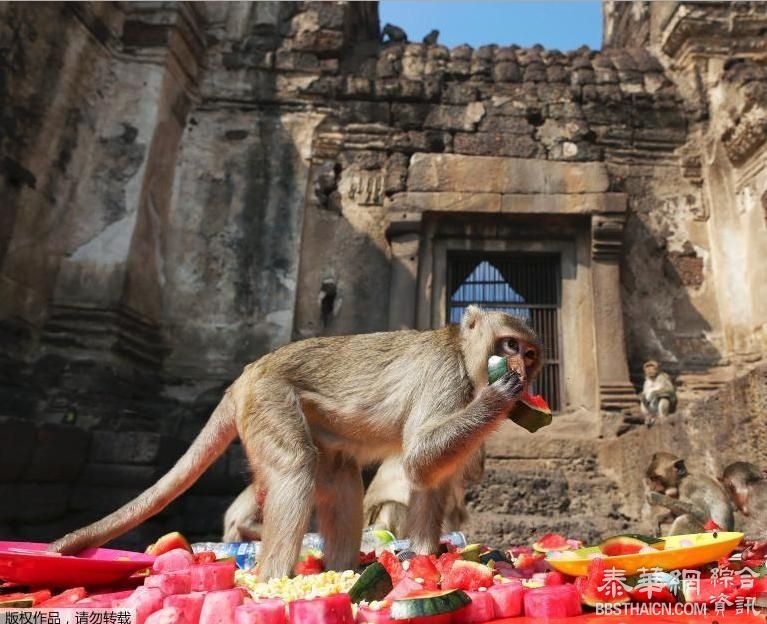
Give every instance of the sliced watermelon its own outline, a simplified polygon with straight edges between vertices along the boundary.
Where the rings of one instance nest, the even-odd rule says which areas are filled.
[[[238,588],[218,591],[210,591],[205,595],[200,615],[199,624],[234,624],[234,618],[235,610],[243,601],[243,593]]]
[[[481,587],[490,588],[493,584],[493,571],[489,567],[482,564],[469,561],[460,560],[455,562],[448,573],[442,580],[442,585],[443,589],[460,589],[464,590],[475,591]]]
[[[358,608],[356,620],[358,624],[389,624],[392,622],[390,610],[390,607],[386,606],[376,609],[368,605],[360,605]]]
[[[391,618],[398,621],[403,620],[410,620],[416,618],[422,618],[456,612],[463,607],[471,602],[467,594],[459,590],[442,590],[438,591],[423,591],[413,596],[392,601],[391,606]]]
[[[40,606],[40,604],[49,600],[53,596],[50,590],[45,589],[32,592],[17,592],[0,595],[0,607],[17,607],[21,605],[8,605],[7,603],[19,601],[30,602],[29,606]]]
[[[163,602],[163,607],[179,607],[183,612],[188,624],[198,624],[205,596],[204,592],[191,592],[187,594],[166,596]]]
[[[360,576],[349,591],[350,598],[353,603],[376,601],[384,598],[393,588],[392,580],[388,573],[381,563],[376,561],[367,566]]]
[[[509,413],[509,418],[514,422],[532,433],[545,426],[551,424],[552,420],[552,415],[551,410],[544,398],[539,395],[531,395],[525,392],[518,400],[515,406]]]
[[[456,552],[448,552],[440,555],[435,564],[436,567],[442,577],[446,576],[452,567],[454,563],[462,558],[460,553]]]
[[[182,548],[176,548],[163,553],[154,560],[152,567],[153,572],[158,573],[165,573],[184,570],[189,570],[190,567],[195,564],[195,559],[192,553]]]
[[[534,543],[532,547],[536,552],[545,553],[552,551],[565,550],[571,549],[571,546],[567,539],[563,536],[555,533],[547,533]]]
[[[490,596],[493,602],[495,619],[500,619],[520,616],[523,611],[523,597],[526,590],[520,581],[516,581],[495,584],[486,592]]]
[[[191,590],[191,574],[189,570],[181,570],[177,571],[162,574],[154,574],[147,577],[144,582],[145,587],[156,587],[166,596],[177,594],[188,594]]]
[[[188,624],[182,609],[177,607],[164,607],[148,616],[146,620],[146,624]]]
[[[409,577],[404,577],[394,586],[391,592],[385,596],[385,600],[390,601],[405,598],[424,591],[424,586]]]
[[[82,587],[77,587],[66,590],[35,606],[42,608],[67,607],[86,597],[89,593]]]
[[[667,572],[663,572],[659,571],[636,578],[630,593],[631,600],[645,603],[656,602],[673,604],[677,602],[677,597],[674,592],[675,588],[678,590],[678,579]]]
[[[289,603],[289,618],[291,624],[352,624],[354,620],[351,605],[348,594],[336,594],[329,596],[303,600],[294,600]]]
[[[133,595],[134,590],[123,590],[123,591],[104,593],[93,594],[83,599],[79,600],[76,604],[77,607],[108,608],[119,606],[129,597]]]
[[[294,574],[307,576],[309,575],[318,574],[324,571],[324,563],[322,558],[309,553],[300,558],[294,567]]]
[[[164,554],[175,549],[182,549],[191,553],[192,549],[185,537],[180,532],[172,532],[161,537],[154,543],[147,547],[146,554],[157,556]]]
[[[194,554],[194,563],[198,564],[207,563],[214,563],[217,559],[216,553],[212,551],[202,551]]]
[[[235,624],[285,624],[286,620],[286,612],[285,603],[279,598],[263,599],[256,602],[249,602],[239,606],[235,610]]]
[[[136,608],[136,624],[143,624],[152,613],[162,608],[163,598],[161,591],[156,588],[149,588],[141,586],[137,588],[125,599],[121,602],[119,606],[127,608]],[[82,602],[76,606],[82,606]]]
[[[588,566],[587,578],[579,577],[575,583],[580,593],[581,600],[588,606],[595,606],[601,603],[624,603],[630,600],[629,592],[617,574],[608,577],[607,570],[607,565],[604,558],[600,557],[591,560]]]
[[[491,621],[495,618],[495,607],[493,599],[489,591],[468,591],[467,594],[471,602],[467,605],[461,608],[453,614],[453,622],[456,624],[478,624]]]
[[[392,580],[393,585],[396,586],[402,578],[406,576],[405,572],[402,567],[402,564],[396,556],[390,551],[383,551],[379,557],[378,560],[384,567],[390,576]]]
[[[529,618],[555,618],[570,617],[578,615],[582,612],[579,593],[574,584],[567,584],[529,589],[524,593],[523,599],[525,616]]]
[[[236,564],[232,562],[219,562],[207,564],[199,564],[191,566],[190,570],[191,586],[191,591],[210,591],[231,589],[234,585],[234,576]]]
[[[524,552],[513,558],[514,567],[521,570],[528,569],[534,569],[537,571],[545,571],[545,555],[542,553],[537,553],[529,554]]]
[[[728,577],[726,582],[721,578],[685,579],[682,583],[682,593],[685,602],[714,604],[724,600],[732,602],[739,597],[747,597],[753,592],[753,587],[748,588],[741,586],[741,576]]]
[[[665,540],[656,537],[633,534],[627,534],[610,537],[602,542],[599,546],[601,552],[608,556],[617,556],[634,554],[645,551],[648,549],[663,550],[665,547]]]
[[[439,589],[440,573],[435,564],[436,559],[434,560],[428,556],[424,555],[418,555],[402,562],[402,568],[407,576],[421,583],[426,590],[434,590]]]

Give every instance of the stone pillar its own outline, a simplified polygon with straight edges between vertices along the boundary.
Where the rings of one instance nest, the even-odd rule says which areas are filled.
[[[620,272],[619,261],[622,249],[625,214],[609,214],[592,215],[591,227],[592,279],[595,337],[599,386],[599,405],[602,410],[614,411],[632,407],[638,403],[637,394],[629,379],[620,291]]]
[[[420,218],[414,219],[405,215],[402,219],[390,222],[387,232],[387,236],[391,249],[391,277],[389,295],[389,330],[410,329],[416,328],[417,286],[420,246],[421,237],[420,232]]]

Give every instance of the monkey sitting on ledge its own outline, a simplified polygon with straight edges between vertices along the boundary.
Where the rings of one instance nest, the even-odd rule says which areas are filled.
[[[250,364],[231,385],[196,439],[173,467],[157,483],[113,513],[52,543],[49,549],[67,554],[102,544],[130,530],[166,507],[201,476],[238,435],[241,439],[255,479],[265,491],[261,573],[267,579],[291,573],[314,506],[317,511],[318,528],[325,541],[325,565],[330,569],[349,569],[357,564],[363,523],[363,495],[361,466],[399,454],[411,489],[406,532],[416,553],[436,553],[448,494],[481,444],[514,410],[522,393],[538,374],[542,365],[541,345],[533,331],[519,318],[469,305],[459,324],[428,331],[403,331],[315,338],[288,344]],[[507,356],[510,371],[488,385],[487,362],[491,355]]]
[[[725,491],[717,481],[704,475],[692,474],[688,473],[684,460],[665,452],[654,453],[646,472],[650,488],[646,498],[650,504],[666,507],[674,518],[667,535],[677,535],[703,532],[707,520],[713,520],[723,531],[733,531],[734,515],[732,507]],[[657,530],[669,514],[657,519]]]

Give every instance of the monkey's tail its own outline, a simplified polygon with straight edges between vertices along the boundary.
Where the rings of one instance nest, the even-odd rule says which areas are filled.
[[[67,535],[50,545],[49,550],[67,554],[79,552],[82,548],[101,546],[106,542],[125,533],[138,525],[146,519],[158,513],[194,484],[197,480],[214,461],[224,453],[226,449],[237,436],[234,399],[227,393],[216,408],[206,424],[187,450],[171,469],[152,486],[137,497],[103,519]]]

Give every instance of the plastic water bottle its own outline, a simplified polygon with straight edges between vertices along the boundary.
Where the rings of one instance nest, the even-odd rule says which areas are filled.
[[[463,548],[468,544],[465,535],[459,531],[454,531],[452,532],[441,535],[440,540],[441,543],[451,544],[453,546],[457,548]],[[385,549],[393,552],[411,549],[411,541],[407,539],[395,540],[390,542],[386,545]]]
[[[217,558],[223,558],[234,557],[236,564],[238,568],[248,570],[254,567],[260,554],[261,548],[261,542],[255,541],[248,542],[234,542],[230,543],[216,542],[195,543],[191,545],[194,553],[206,551],[210,551],[214,552]]]

